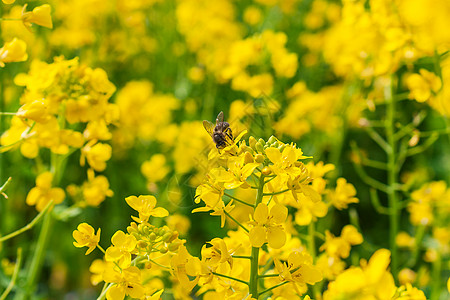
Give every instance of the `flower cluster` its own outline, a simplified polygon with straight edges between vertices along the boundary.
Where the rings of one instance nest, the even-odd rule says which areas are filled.
[[[132,216],[133,220],[127,228],[127,233],[119,230],[111,237],[111,245],[105,250],[99,245],[100,237],[100,228],[96,235],[93,228],[84,222],[72,233],[75,240],[74,245],[79,248],[88,247],[86,255],[92,252],[95,248],[99,248],[104,254],[103,260],[95,260],[90,267],[93,275],[91,280],[93,284],[105,283],[105,290],[107,300],[123,300],[126,295],[138,299],[160,299],[163,290],[158,288],[159,282],[147,280],[160,272],[169,270],[168,263],[186,250],[183,245],[185,241],[178,238],[178,232],[170,229],[166,226],[157,227],[151,224],[151,217],[161,218],[168,215],[168,211],[160,207],[156,207],[156,198],[152,196],[130,196],[125,199],[130,206],[139,213],[138,217]]]

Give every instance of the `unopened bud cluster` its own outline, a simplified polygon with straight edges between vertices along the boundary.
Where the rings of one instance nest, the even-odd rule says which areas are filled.
[[[165,226],[159,228],[147,223],[143,223],[139,224],[132,222],[127,228],[127,232],[131,235],[135,237],[137,241],[136,251],[138,255],[149,255],[150,253],[159,252],[163,254],[169,252],[175,252],[182,243],[182,242],[178,237],[179,235],[177,231],[172,231],[169,227]]]

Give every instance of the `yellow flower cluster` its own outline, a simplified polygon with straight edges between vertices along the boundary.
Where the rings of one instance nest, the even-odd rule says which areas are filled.
[[[100,69],[92,69],[79,64],[78,59],[67,60],[62,57],[57,57],[53,63],[49,64],[39,61],[34,61],[28,74],[20,74],[16,76],[15,83],[20,86],[24,86],[25,90],[21,98],[21,106],[12,118],[10,128],[2,134],[1,139],[2,151],[10,150],[18,146],[22,155],[28,158],[35,158],[39,156],[43,147],[49,149],[52,155],[67,156],[79,149],[81,150],[80,165],[89,164],[88,179],[79,189],[73,184],[68,189],[69,194],[79,201],[80,205],[98,206],[105,198],[114,195],[105,176],[95,176],[95,171],[99,172],[105,170],[107,161],[111,158],[112,147],[102,141],[110,140],[112,135],[108,128],[109,124],[117,121],[119,117],[119,111],[117,105],[107,102],[115,90],[115,86],[109,81],[104,70]],[[40,212],[50,200],[54,200],[54,204],[61,203],[64,198],[64,193],[59,192],[57,197],[54,192],[45,192],[51,184],[53,173],[43,173],[38,177],[36,186],[28,196],[27,201],[28,205],[35,205]],[[37,189],[41,195],[38,197]]]
[[[244,38],[244,30],[237,22],[235,9],[232,2],[227,0],[215,1],[216,2],[184,0],[179,2],[176,11],[179,31],[185,36],[189,49],[197,55],[198,63],[203,64],[208,73],[212,73],[218,82],[231,82],[231,89],[246,92],[253,97],[257,97],[263,94],[269,95],[273,92],[274,76],[292,78],[297,72],[298,59],[297,54],[289,52],[286,48],[287,37],[285,33],[266,30],[261,33]],[[258,23],[259,9],[250,6],[245,17],[250,23]],[[271,65],[272,70],[267,70],[267,62]],[[198,77],[192,73],[191,77],[196,81]],[[275,2],[267,5],[275,5]]]
[[[72,233],[75,240],[74,245],[79,248],[88,247],[86,255],[92,252],[95,248],[99,248],[104,254],[104,260],[95,260],[90,267],[93,274],[91,280],[94,285],[105,281],[106,300],[122,300],[127,296],[138,299],[160,299],[163,289],[159,288],[160,282],[147,280],[162,271],[169,271],[168,263],[185,250],[183,245],[185,241],[178,238],[178,232],[170,229],[166,226],[157,227],[150,224],[150,217],[162,218],[168,216],[168,211],[160,207],[156,207],[156,198],[152,196],[130,196],[125,199],[129,206],[138,212],[138,217],[132,216],[133,220],[127,228],[127,233],[119,230],[111,237],[111,245],[105,250],[99,245],[100,237],[100,228],[96,235],[93,228],[84,222]]]

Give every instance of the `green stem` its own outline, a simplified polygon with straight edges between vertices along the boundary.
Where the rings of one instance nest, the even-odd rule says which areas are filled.
[[[432,264],[432,276],[431,293],[430,300],[439,300],[441,292],[441,283],[440,283],[442,279],[441,277],[442,265],[442,261],[440,252],[438,250],[438,254],[435,261]]]
[[[100,300],[105,299],[106,295],[106,294],[108,290],[114,283],[109,283],[108,285],[106,282],[103,288],[101,293],[97,299],[98,300]]]
[[[308,243],[308,250],[313,260],[314,263],[316,259],[316,246],[315,239],[316,235],[315,224],[312,220],[308,226],[308,238],[309,236]],[[317,299],[321,298],[320,297],[320,292],[319,285],[314,285],[313,288],[314,297]]]
[[[0,238],[0,243],[5,241],[18,235],[34,227],[34,225],[40,221],[40,220],[45,214],[49,208],[53,204],[53,200],[51,200],[43,210],[29,223],[25,226],[7,235]]]
[[[234,200],[247,206],[253,207],[253,204],[248,203],[231,195],[227,193],[224,192],[224,195]]]
[[[20,299],[30,299],[34,291],[37,279],[38,279],[43,261],[46,248],[52,226],[53,220],[51,212],[51,209],[45,213],[43,222],[38,240],[35,251],[33,254],[32,260],[28,269],[27,276],[25,295],[18,295]]]
[[[419,258],[420,249],[421,247],[420,246],[422,242],[426,229],[426,226],[424,225],[420,225],[416,227],[415,242],[414,248],[413,249],[412,256],[408,264],[408,265],[410,268],[414,267],[417,262],[418,256]]]
[[[289,281],[285,281],[283,282],[265,290],[258,294],[258,296],[262,295],[274,289],[284,285],[288,283],[289,283]]]
[[[221,274],[214,272],[211,273],[213,274],[220,277],[226,278],[232,280],[248,285],[249,283],[243,280],[229,276]]]
[[[280,274],[267,274],[263,275],[260,275],[257,277],[261,278],[276,277],[280,276],[278,275]]]
[[[233,258],[246,259],[251,259],[251,256],[237,255],[232,255]]]
[[[233,217],[227,212],[224,210],[225,215],[235,222],[235,223],[245,231],[248,233],[250,231],[244,226],[237,220]]]
[[[393,96],[393,79],[392,77],[390,86],[386,88],[385,95],[387,103],[386,137],[389,147],[387,153],[388,167],[387,174],[388,188],[387,192],[389,207],[390,227],[390,247],[392,258],[392,262],[391,267],[394,278],[397,278],[398,266],[398,251],[396,243],[396,237],[399,230],[399,209],[398,205],[399,201],[398,196],[394,187],[395,187],[397,179],[398,171],[396,163],[397,155],[397,147],[395,139],[395,115],[396,109],[395,100]]]
[[[259,248],[255,247],[252,247],[251,258],[250,275],[249,288],[249,292],[254,298],[258,298],[258,274],[259,252]],[[256,208],[262,201],[264,194],[263,192],[264,188],[264,179],[265,177],[262,173],[259,178],[259,183],[257,193],[256,202],[254,206],[256,210]]]
[[[8,295],[11,291],[14,286],[18,276],[22,261],[22,248],[18,248],[17,253],[17,260],[14,269],[12,277],[10,282],[4,292],[1,294],[0,299],[1,300],[5,300]]]
[[[314,261],[316,255],[315,236],[315,225],[313,221],[312,220],[308,226],[308,250]]]
[[[289,189],[286,189],[284,190],[272,193],[263,193],[264,196],[267,196],[278,195],[289,191]]]

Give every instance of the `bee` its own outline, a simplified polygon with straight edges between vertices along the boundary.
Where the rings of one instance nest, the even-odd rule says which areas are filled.
[[[203,121],[203,125],[205,129],[209,134],[212,138],[218,149],[222,149],[229,145],[233,144],[233,136],[232,131],[228,122],[223,121],[224,118],[222,110],[218,115],[216,119],[216,125],[209,121],[205,120]]]

